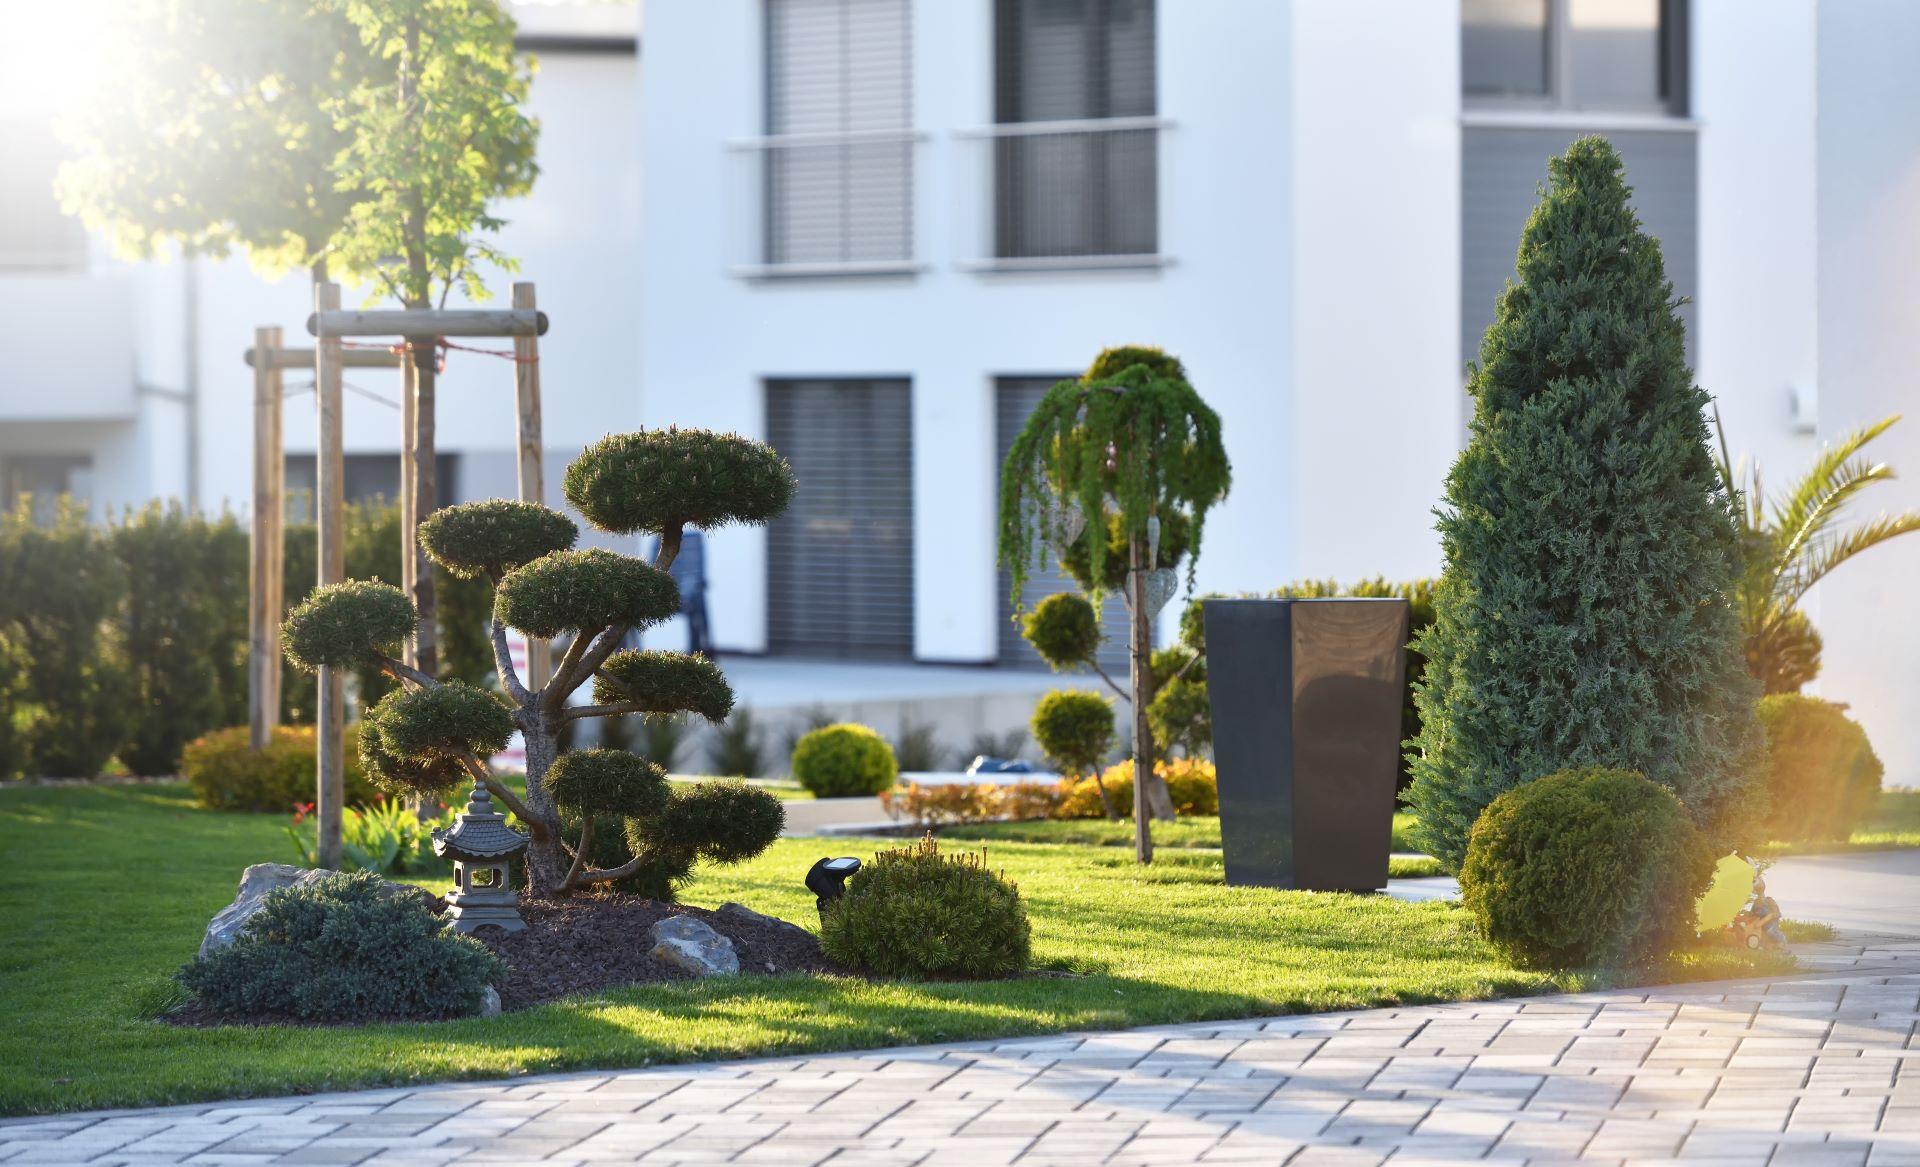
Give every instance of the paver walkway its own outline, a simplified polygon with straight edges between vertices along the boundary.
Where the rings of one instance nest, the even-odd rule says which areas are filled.
[[[596,1073],[0,1122],[0,1167],[40,1163],[167,1164],[717,1163],[879,1165],[1287,1163],[1297,1167],[1483,1159],[1783,1167],[1872,1167],[1920,1164],[1920,1072],[1904,1073],[1920,1056],[1920,939],[1868,937],[1803,949],[1803,977],[1331,1014],[623,1072]]]

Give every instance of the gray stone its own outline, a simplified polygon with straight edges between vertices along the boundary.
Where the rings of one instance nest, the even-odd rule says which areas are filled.
[[[698,976],[728,975],[739,973],[739,961],[731,942],[708,925],[690,916],[672,916],[657,922],[649,931],[654,943],[650,953],[653,957]]]
[[[789,921],[754,911],[736,902],[728,902],[723,904],[716,910],[715,915],[725,920],[747,925],[755,925],[789,931],[800,937],[809,937],[813,935],[802,927]]]
[[[500,1015],[502,1011],[502,1003],[498,991],[491,985],[484,986],[478,1017],[487,1018]]]
[[[281,888],[307,885],[336,873],[321,869],[307,869],[281,863],[261,863],[247,867],[241,877],[235,899],[211,919],[197,955],[203,959],[213,952],[231,945],[238,936],[247,920],[261,908],[267,893]],[[386,886],[392,894],[418,897],[430,905],[435,897],[423,888],[387,881]]]

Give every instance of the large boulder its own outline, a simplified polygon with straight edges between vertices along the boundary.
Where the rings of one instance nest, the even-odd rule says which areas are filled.
[[[740,968],[738,957],[730,940],[706,924],[692,917],[683,915],[667,917],[655,923],[649,931],[653,944],[650,955],[668,964],[699,977],[737,974]]]
[[[322,869],[308,869],[280,863],[262,863],[248,866],[241,876],[235,899],[211,919],[197,955],[203,959],[213,952],[231,945],[237,938],[247,920],[260,909],[267,893],[281,888],[308,884],[336,873]],[[385,885],[393,894],[418,896],[430,904],[434,897],[424,889],[390,881]]]

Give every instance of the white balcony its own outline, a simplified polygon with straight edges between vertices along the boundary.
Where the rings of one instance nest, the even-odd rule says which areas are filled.
[[[784,135],[740,140],[727,144],[735,168],[729,186],[733,201],[733,274],[753,279],[911,274],[923,266],[916,253],[916,162],[925,136],[905,129]]]
[[[0,422],[129,420],[136,415],[135,337],[132,286],[125,277],[43,273],[0,266],[0,351],[6,354],[0,369]]]
[[[1155,116],[1122,118],[1004,123],[957,134],[960,147],[971,154],[961,172],[974,176],[961,201],[963,241],[969,252],[957,265],[966,270],[1003,271],[1160,267],[1170,262],[1161,237],[1161,139],[1171,123]]]

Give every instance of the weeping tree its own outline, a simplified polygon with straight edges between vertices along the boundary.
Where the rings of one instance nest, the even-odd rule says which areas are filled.
[[[520,819],[532,836],[527,862],[530,890],[551,896],[610,881],[636,881],[665,892],[700,860],[735,862],[759,853],[777,838],[785,817],[777,798],[739,782],[670,789],[661,766],[623,750],[562,751],[558,742],[568,726],[582,718],[697,714],[718,725],[732,709],[733,693],[717,666],[702,655],[620,648],[629,633],[666,621],[679,610],[679,591],[669,572],[686,528],[765,523],[786,508],[795,485],[787,463],[768,447],[731,435],[672,429],[610,436],[586,449],[564,475],[566,499],[595,527],[610,534],[659,536],[653,562],[601,549],[574,550],[579,528],[570,518],[536,504],[496,500],[448,507],[422,525],[421,539],[431,559],[455,575],[490,580],[495,591],[491,636],[505,699],[461,681],[441,681],[394,657],[418,616],[403,592],[384,584],[354,580],[317,590],[286,622],[286,653],[300,667],[376,665],[403,684],[366,714],[360,738],[363,763],[371,779],[393,792],[439,794],[463,779],[479,782]],[[546,686],[531,690],[515,672],[508,655],[508,628],[531,638],[571,637]],[[528,766],[524,800],[485,766],[517,728],[524,738]],[[609,830],[622,833],[621,861],[599,866]],[[591,681],[592,704],[570,707],[568,697]]]
[[[1869,487],[1895,478],[1893,467],[1864,456],[1864,449],[1901,419],[1897,414],[1847,433],[1836,443],[1824,446],[1810,468],[1782,494],[1769,496],[1758,462],[1732,461],[1716,412],[1719,470],[1725,490],[1737,495],[1743,567],[1738,593],[1747,668],[1768,695],[1797,692],[1819,674],[1823,644],[1817,631],[1799,604],[1817,583],[1854,556],[1897,537],[1920,530],[1920,509],[1881,514],[1851,526],[1841,523],[1847,508]]]
[[[1733,509],[1710,454],[1705,395],[1686,363],[1683,327],[1658,243],[1640,228],[1616,152],[1605,140],[1589,136],[1549,163],[1550,183],[1525,227],[1518,251],[1518,277],[1503,292],[1468,382],[1475,404],[1469,442],[1449,474],[1439,520],[1446,569],[1434,595],[1434,621],[1415,644],[1429,662],[1415,693],[1421,719],[1408,795],[1426,846],[1451,868],[1460,865],[1475,819],[1502,792],[1560,770],[1599,766],[1635,771],[1675,792],[1701,826],[1726,829],[1744,805],[1745,772],[1759,741],[1734,598],[1742,567]]]
[[[1134,813],[1136,856],[1143,864],[1153,859],[1148,817],[1172,818],[1172,801],[1154,771],[1155,748],[1147,711],[1154,697],[1151,620],[1177,589],[1176,565],[1185,559],[1190,590],[1207,512],[1227,494],[1231,477],[1218,417],[1193,388],[1179,359],[1153,347],[1117,347],[1103,351],[1083,377],[1058,383],[1044,395],[1009,451],[1003,470],[1000,505],[999,560],[1010,572],[1016,607],[1028,572],[1051,547],[1062,567],[1087,594],[1090,613],[1108,590],[1120,590],[1129,614],[1129,675],[1130,735],[1136,780]]]

